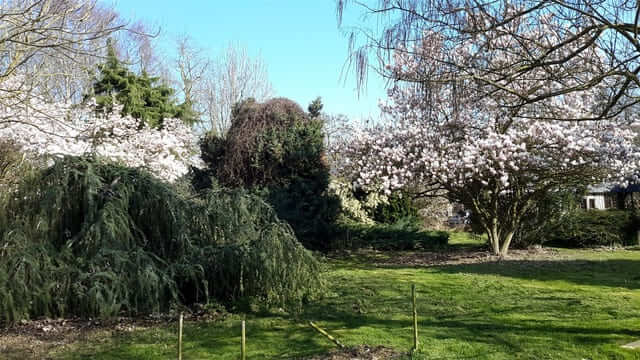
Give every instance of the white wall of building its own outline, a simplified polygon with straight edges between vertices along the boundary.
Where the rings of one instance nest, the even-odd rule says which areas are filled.
[[[597,209],[602,210],[606,209],[605,204],[605,196],[603,195],[588,195],[583,198],[586,200],[586,209]]]

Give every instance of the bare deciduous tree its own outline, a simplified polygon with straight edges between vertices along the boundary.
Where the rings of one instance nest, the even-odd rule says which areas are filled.
[[[640,7],[636,0],[568,0],[500,0],[336,0],[338,21],[342,23],[344,10],[353,4],[364,11],[365,20],[355,28],[350,29],[350,63],[358,74],[359,87],[364,84],[368,71],[372,69],[395,81],[423,86],[426,96],[430,90],[444,83],[454,84],[461,93],[467,88],[482,97],[503,100],[503,107],[513,117],[534,117],[532,109],[546,102],[556,101],[568,94],[577,94],[597,88],[603,89],[599,109],[583,118],[571,120],[608,119],[632,111],[640,102],[640,29],[638,25]],[[398,52],[410,53],[425,63],[435,63],[437,71],[427,72],[413,78],[401,78],[385,67]],[[430,58],[428,53],[414,52],[415,46],[436,33],[446,57]],[[531,29],[543,29],[546,36],[534,37]],[[472,56],[463,57],[455,56],[462,47]],[[367,24],[376,24],[376,27],[367,28]],[[500,61],[505,55],[510,61]]]
[[[202,84],[200,98],[205,119],[209,129],[222,136],[226,133],[231,124],[231,113],[234,105],[244,99],[253,98],[260,103],[273,96],[274,92],[269,79],[266,65],[260,56],[251,57],[246,49],[236,44],[231,44],[210,68]]]
[[[174,82],[179,89],[184,101],[192,105],[192,109],[201,120],[198,125],[202,131],[211,132],[219,136],[224,136],[231,124],[231,114],[233,106],[243,100],[253,97],[258,103],[272,97],[274,91],[268,78],[267,67],[261,57],[251,57],[246,49],[236,44],[230,44],[223,53],[214,59],[207,54],[207,50],[198,46],[193,39],[186,35],[177,38],[177,55],[175,61],[177,72],[174,76]]]
[[[197,47],[189,36],[184,35],[177,38],[177,52],[176,65],[178,73],[177,83],[183,97],[184,103],[189,105],[195,116],[201,117],[204,113],[204,105],[206,89],[205,87],[206,79],[211,67],[212,60],[207,57],[204,49]]]
[[[89,63],[88,59],[95,57],[106,44],[105,38],[124,28],[126,24],[111,9],[100,6],[95,0],[69,0],[65,1],[47,0],[5,0],[0,7],[0,104],[14,106],[17,99],[30,99],[23,94],[37,92],[39,96],[64,100],[77,98],[76,88],[83,88],[79,84],[86,81]],[[19,91],[21,96],[14,96]]]
[[[346,141],[351,130],[351,126],[348,117],[343,114],[332,114],[322,113],[321,118],[324,124],[325,140],[325,144],[329,158],[330,164],[333,164],[339,161],[340,153],[338,144],[342,143]]]
[[[115,43],[116,51],[123,62],[132,65],[137,72],[151,74],[161,77],[165,81],[169,80],[168,74],[170,65],[165,60],[158,49],[157,45],[159,41],[165,41],[167,37],[161,36],[160,31],[147,23],[142,21],[137,21],[127,27],[127,31],[118,32]]]

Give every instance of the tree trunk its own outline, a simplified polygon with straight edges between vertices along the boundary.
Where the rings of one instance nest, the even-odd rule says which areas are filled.
[[[501,255],[500,254],[500,242],[498,234],[498,229],[497,222],[494,221],[490,228],[486,230],[489,238],[493,254],[497,256]]]
[[[505,257],[508,253],[509,247],[515,232],[516,231],[509,231],[506,235],[502,242],[502,243],[499,256],[502,258]]]
[[[501,258],[505,257],[508,253],[509,247],[515,233],[515,230],[504,230],[505,232],[499,231],[499,227],[497,222],[486,228],[486,231],[490,242],[492,254]],[[500,233],[506,234],[502,237],[500,237]]]

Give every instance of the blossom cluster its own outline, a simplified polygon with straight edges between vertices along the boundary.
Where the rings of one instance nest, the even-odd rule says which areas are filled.
[[[425,126],[421,124],[406,124],[402,127],[394,126],[379,127],[359,130],[344,148],[346,159],[342,171],[355,179],[356,185],[368,189],[381,189],[386,193],[406,187],[432,183],[442,184],[450,190],[464,187],[472,183],[479,183],[484,187],[493,186],[495,191],[506,190],[515,182],[524,187],[542,185],[549,181],[567,181],[571,178],[597,176],[593,181],[607,179],[621,179],[623,175],[631,173],[640,166],[640,152],[634,142],[635,132],[612,123],[585,123],[550,122],[520,120],[503,133],[490,126],[461,130],[448,123]]]
[[[359,199],[355,196],[353,187],[345,180],[338,178],[333,178],[330,182],[328,188],[329,192],[340,199],[342,213],[348,218],[352,219],[365,224],[374,224],[375,222],[369,215],[381,204],[388,204],[389,199],[386,195],[376,192],[369,192],[363,200]]]
[[[36,156],[42,155],[59,156],[71,155],[76,156],[91,154],[119,162],[131,167],[140,167],[167,181],[172,181],[187,173],[190,166],[200,166],[200,159],[197,138],[191,128],[178,119],[165,119],[160,129],[155,129],[130,116],[122,116],[117,106],[110,114],[98,113],[94,103],[75,105],[59,103],[48,103],[35,98],[23,99],[16,95],[15,103],[4,106],[0,111],[0,139],[8,139],[20,146],[24,152]]]

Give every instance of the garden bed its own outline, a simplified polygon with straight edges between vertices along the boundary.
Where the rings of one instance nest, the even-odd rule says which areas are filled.
[[[393,360],[402,358],[404,354],[390,348],[381,346],[373,347],[363,345],[359,346],[337,351],[333,351],[328,354],[318,355],[305,359],[306,360]]]

